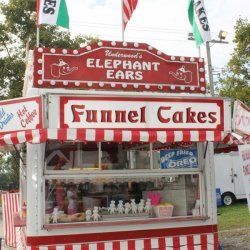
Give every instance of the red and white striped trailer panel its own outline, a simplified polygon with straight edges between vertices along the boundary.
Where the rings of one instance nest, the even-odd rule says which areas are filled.
[[[190,227],[146,230],[141,230],[126,232],[105,233],[82,235],[83,234],[75,235],[58,235],[37,237],[27,237],[27,249],[30,250],[174,250],[202,250],[206,249],[211,250],[218,250],[218,242],[217,225],[207,225],[205,226],[196,226]]]
[[[18,193],[13,193],[5,192],[3,193],[2,194],[2,199],[3,217],[4,237],[4,239],[5,245],[13,247],[16,247],[16,230],[14,226],[13,219],[13,214],[18,212],[19,208],[19,202],[20,194]]]
[[[89,243],[81,243],[61,245],[55,245],[43,246],[45,245],[28,246],[26,250],[174,250],[204,250],[202,249],[213,250],[218,249],[218,239],[217,234],[204,234],[202,235],[176,236],[172,237],[150,238],[142,239],[133,239],[129,240],[113,241]]]

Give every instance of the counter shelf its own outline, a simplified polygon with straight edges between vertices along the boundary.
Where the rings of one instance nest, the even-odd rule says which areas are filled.
[[[208,216],[189,216],[183,217],[185,216],[181,217],[161,218],[136,219],[124,221],[121,220],[117,221],[106,221],[88,222],[68,223],[47,224],[44,224],[43,228],[47,230],[59,229],[72,228],[77,228],[88,227],[109,226],[132,225],[145,224],[160,223],[175,222],[196,221],[205,221],[210,219],[210,217]]]

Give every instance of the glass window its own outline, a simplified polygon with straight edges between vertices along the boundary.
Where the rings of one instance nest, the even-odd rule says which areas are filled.
[[[87,169],[98,169],[99,167],[98,154],[99,156],[98,144],[94,142],[85,142],[87,143],[79,142],[62,142],[55,140],[51,140],[46,143],[45,157],[46,169],[49,170],[66,170]]]
[[[149,175],[139,176],[127,176],[115,177],[107,176],[97,177],[93,176],[87,177],[78,177],[69,179],[65,178],[57,178],[46,180],[45,185],[46,194],[45,195],[45,216],[47,224],[62,223],[101,221],[127,220],[139,218],[151,218],[164,217],[201,215],[199,196],[199,174],[178,174],[176,175],[163,175],[153,176]]]
[[[99,150],[98,148],[99,144],[94,142],[90,142],[82,143],[78,142],[77,145],[77,150],[75,153],[75,157],[76,161],[74,165],[74,168],[89,169],[98,169],[99,167]]]
[[[126,150],[123,149],[123,145],[121,144],[110,142],[102,142],[101,145],[101,169],[104,170],[114,170],[125,169],[129,166],[128,165]]]
[[[106,170],[137,169],[150,169],[150,144],[126,143],[117,143],[101,142],[101,169]]]
[[[67,142],[61,143],[58,141],[49,141],[46,145],[45,161],[47,170],[93,170],[97,169],[106,170],[123,170],[127,169],[131,170],[154,169],[180,170],[191,169],[198,169],[199,166],[198,161],[198,154],[197,145],[193,143],[181,146],[177,143],[167,144],[156,143],[152,144],[152,152],[150,148],[150,143],[124,143],[104,142],[100,143],[90,142]]]

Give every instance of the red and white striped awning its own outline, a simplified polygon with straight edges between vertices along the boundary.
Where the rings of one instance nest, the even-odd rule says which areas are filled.
[[[250,142],[250,136],[248,135],[244,135],[242,136],[235,133],[230,133],[226,134],[226,135],[223,140],[224,143],[230,145],[234,146],[237,145],[249,144]]]
[[[94,141],[101,142],[99,141],[122,142],[155,142],[157,141],[162,143],[171,142],[203,142],[208,141],[219,142],[223,141],[224,137],[224,132],[218,131],[156,131],[158,130],[150,131],[122,130],[94,129],[39,129],[35,130],[31,130],[15,132],[10,133],[6,134],[0,135],[0,145],[18,144],[26,142],[33,143],[42,143],[48,140],[60,140],[64,141],[68,140],[77,141]]]

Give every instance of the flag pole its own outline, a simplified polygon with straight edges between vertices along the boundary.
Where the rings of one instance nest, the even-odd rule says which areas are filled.
[[[37,26],[36,35],[36,47],[39,47],[40,41],[39,42],[40,38],[40,31],[39,26]]]
[[[123,19],[124,21],[123,14],[123,0],[121,0],[121,15],[122,29],[122,42],[124,42],[124,22]]]
[[[38,19],[39,17],[39,11],[40,7],[39,9],[40,4],[40,0],[37,0],[36,5],[36,29],[37,27],[36,32],[36,47],[39,47],[40,40],[40,36],[39,23]]]

